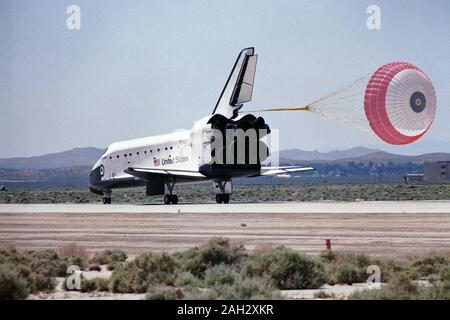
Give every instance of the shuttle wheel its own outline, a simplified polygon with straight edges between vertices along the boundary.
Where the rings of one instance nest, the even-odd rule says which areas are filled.
[[[169,200],[171,200],[170,197],[171,199],[170,195],[165,195],[164,198],[164,204],[170,204],[171,201]]]
[[[102,200],[103,204],[111,204],[111,198],[109,197],[103,197]]]
[[[229,194],[216,194],[216,202],[219,203],[225,203],[225,204],[229,203],[230,199],[230,198]]]
[[[178,196],[175,194],[171,194],[173,195],[165,195],[164,198],[164,204],[177,204],[178,202]]]

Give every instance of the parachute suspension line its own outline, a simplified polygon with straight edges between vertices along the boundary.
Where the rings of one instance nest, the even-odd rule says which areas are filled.
[[[363,111],[360,107],[364,101],[364,91],[360,88],[365,88],[371,75],[370,73],[352,82],[331,92],[328,94],[306,105],[298,106],[276,108],[264,109],[249,111],[252,112],[268,112],[291,111],[309,111],[313,113],[337,122],[349,125],[365,132],[373,134],[373,132],[367,122]]]
[[[364,83],[370,78],[371,74],[368,74],[344,86],[339,88],[320,98],[316,100],[308,105],[312,105],[318,103],[318,102],[326,100],[339,94],[342,92],[347,92],[351,91],[354,87],[360,87],[362,82],[363,83]]]
[[[309,110],[312,112],[318,115],[323,117],[334,121],[340,123],[345,124],[354,128],[362,131],[371,135],[374,135],[374,133],[370,128],[370,127],[364,124],[365,119],[355,119],[356,121],[351,120],[343,117],[333,116],[329,114],[324,113],[317,110]]]
[[[300,106],[296,107],[292,107],[276,108],[266,109],[256,110],[248,111],[251,112],[258,112],[281,111],[296,111],[309,110],[309,106]]]

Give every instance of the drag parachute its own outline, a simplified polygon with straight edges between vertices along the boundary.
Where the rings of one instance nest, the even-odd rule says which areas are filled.
[[[257,111],[289,111],[300,110],[309,111],[321,115],[339,122],[346,123],[370,133],[374,133],[387,143],[399,145],[410,143],[418,139],[428,130],[432,123],[436,112],[436,95],[431,81],[426,74],[412,64],[403,62],[394,62],[382,66],[373,73],[363,77],[305,106],[267,109]]]

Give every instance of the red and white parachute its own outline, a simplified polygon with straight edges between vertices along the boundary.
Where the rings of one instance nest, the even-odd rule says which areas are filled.
[[[395,62],[383,66],[376,71],[371,77],[365,90],[364,103],[365,114],[372,129],[380,138],[389,143],[394,144],[408,144],[418,139],[428,130],[432,123],[436,112],[436,98],[433,86],[429,78],[420,70],[412,64],[400,62]]]
[[[280,111],[303,110],[310,111],[337,121],[347,123],[368,132],[374,133],[387,143],[399,145],[410,143],[418,139],[428,130],[432,123],[436,112],[436,95],[431,81],[424,72],[410,63],[400,62],[393,62],[380,67],[376,71],[305,106],[260,110],[264,111]]]

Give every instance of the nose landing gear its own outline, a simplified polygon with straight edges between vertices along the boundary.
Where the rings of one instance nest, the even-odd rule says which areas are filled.
[[[102,200],[103,204],[111,204],[111,196],[112,192],[111,190],[107,190],[103,192],[103,195]]]

